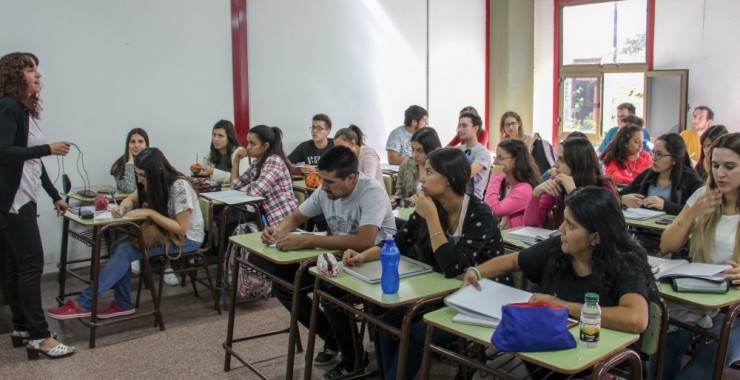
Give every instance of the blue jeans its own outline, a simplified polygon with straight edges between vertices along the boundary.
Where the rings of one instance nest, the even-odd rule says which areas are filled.
[[[424,342],[427,330],[427,324],[420,320],[411,324],[409,339],[409,345],[407,350],[406,371],[404,379],[413,380],[420,368],[423,356]],[[380,330],[378,336],[385,379],[395,379],[397,371],[398,363],[399,339],[386,331]],[[406,310],[403,306],[389,310],[381,319],[397,327],[401,326],[403,317]],[[435,330],[433,341],[434,345],[439,345],[454,341],[456,336],[445,331],[441,330]]]
[[[680,370],[682,356],[692,341],[692,332],[684,330],[678,330],[667,335],[667,340],[663,371],[663,379],[708,379],[712,377],[718,348],[718,341],[708,342],[703,338],[699,341],[696,352],[684,368]],[[727,367],[740,358],[740,323],[735,322],[730,334],[727,355],[723,366]],[[709,330],[715,334],[719,334],[725,317],[723,312],[713,318],[713,327]]]
[[[143,253],[132,245],[128,240],[123,240],[115,243],[111,249],[114,252],[111,258],[99,274],[98,291],[98,297],[100,297],[111,288],[113,288],[115,301],[118,306],[125,309],[130,309],[134,307],[131,301],[131,278],[130,265],[133,261],[143,259]],[[90,310],[92,306],[92,287],[87,287],[76,299],[76,303],[83,309]],[[186,239],[185,243],[182,249],[183,252],[196,250],[200,247],[202,243]],[[152,257],[164,255],[164,247],[151,247],[148,253],[149,257]],[[170,242],[169,252],[175,253],[181,249]]]

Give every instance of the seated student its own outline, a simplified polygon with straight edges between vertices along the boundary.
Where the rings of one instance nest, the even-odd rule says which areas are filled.
[[[556,171],[550,178],[533,189],[533,195],[524,213],[524,226],[541,227],[549,213],[553,210],[553,226],[545,226],[549,228],[562,224],[563,219],[564,198],[578,187],[591,186],[599,186],[609,190],[618,201],[619,196],[611,178],[602,176],[600,172],[597,158],[592,145],[587,139],[581,138],[566,139],[558,145],[554,167]]]
[[[649,300],[657,293],[644,249],[631,238],[621,211],[621,207],[610,191],[595,186],[588,186],[575,191],[565,200],[564,221],[559,228],[561,236],[551,238],[517,253],[502,255],[466,271],[463,281],[463,286],[470,284],[480,290],[479,280],[503,275],[519,271],[534,285],[530,302],[545,302],[558,306],[566,307],[570,316],[579,319],[586,292],[598,293],[602,313],[601,327],[638,334],[646,329],[649,319]]]
[[[126,140],[126,146],[123,155],[118,158],[111,167],[110,173],[114,178],[116,183],[116,187],[119,192],[130,194],[136,190],[136,178],[134,170],[134,159],[141,151],[149,146],[149,137],[145,130],[139,128],[135,128],[129,131]]]
[[[707,154],[714,140],[725,134],[729,133],[724,125],[713,125],[706,130],[700,139],[701,145],[701,154],[699,159],[696,164],[695,169],[700,178],[704,181],[707,179],[708,173],[707,167],[712,166],[706,160]]]
[[[286,217],[275,227],[266,227],[262,233],[262,241],[267,244],[275,244],[278,249],[287,251],[313,247],[341,250],[350,249],[361,251],[381,242],[387,235],[395,233],[395,220],[386,191],[373,179],[358,172],[358,158],[348,147],[336,146],[325,153],[318,162],[318,172],[323,184],[291,214]],[[342,354],[342,360],[330,373],[340,374],[356,366],[348,315],[333,308],[326,308],[318,316],[317,333],[324,341],[324,348],[315,358],[314,365],[327,365],[333,362],[339,349]],[[290,233],[313,216],[324,214],[329,226],[330,236],[299,235]],[[252,254],[248,259],[261,268],[293,283],[297,265],[275,265]],[[308,326],[311,314],[311,302],[307,295],[311,288],[308,284],[314,280],[307,280],[302,286],[303,294],[298,312],[298,319],[304,326]],[[289,311],[292,304],[292,293],[280,287],[275,287],[272,292]]]
[[[640,117],[635,115],[635,106],[630,103],[623,103],[617,106],[616,113],[617,126],[615,126],[608,130],[597,150],[597,152],[601,153],[605,152],[608,146],[621,128],[627,125],[633,124],[642,128],[644,140],[643,141],[643,151],[651,152],[652,148],[652,144],[650,143],[651,137],[648,131],[644,127],[644,120]]]
[[[293,191],[291,177],[288,168],[288,161],[283,151],[282,138],[282,132],[279,128],[259,125],[250,129],[247,136],[248,144],[247,149],[239,153],[234,159],[231,176],[231,189],[245,189],[247,195],[264,197],[261,207],[265,213],[267,224],[275,226],[299,206]],[[237,174],[240,170],[240,160],[247,156],[252,157],[255,161],[246,172],[237,178]]]
[[[640,127],[635,125],[627,125],[619,130],[614,139],[608,146],[606,151],[601,155],[601,159],[604,165],[604,174],[611,177],[619,185],[625,185],[631,183],[635,178],[639,174],[652,165],[651,154],[643,150],[643,134]]]
[[[661,239],[661,252],[671,252],[683,247],[689,240],[690,254],[694,262],[718,264],[729,264],[734,267],[725,271],[725,278],[735,286],[740,286],[740,233],[740,200],[740,133],[733,133],[717,138],[708,153],[711,165],[706,187],[699,188],[687,201],[683,209],[672,223],[664,232]],[[682,354],[692,342],[692,332],[684,330],[679,330],[668,334],[663,376],[668,379],[708,379],[712,377],[718,345],[717,340],[697,344],[695,353],[684,368],[680,369]],[[671,317],[702,326],[719,335],[725,317],[724,313],[718,313],[704,310],[693,313],[674,314],[672,304]],[[740,324],[735,322],[730,335],[725,367],[740,359]],[[690,321],[686,318],[693,316]]]
[[[620,191],[622,203],[626,206],[635,208],[644,207],[652,209],[665,211],[668,215],[678,215],[689,196],[702,186],[702,181],[691,167],[691,161],[687,154],[685,144],[682,138],[676,132],[660,136],[656,141],[653,150],[652,166],[641,173],[626,187]]]
[[[479,199],[466,193],[470,167],[464,154],[459,150],[451,148],[441,148],[430,153],[425,164],[425,174],[420,179],[424,192],[413,196],[417,207],[402,229],[395,234],[394,240],[402,254],[431,265],[435,271],[442,273],[449,278],[460,275],[466,268],[504,254],[504,245],[495,217],[489,208]],[[406,379],[413,379],[420,367],[421,363],[426,324],[420,320],[414,323],[410,337]],[[379,338],[385,379],[396,379],[398,355],[398,341],[387,333],[380,333]],[[350,249],[344,252],[343,261],[346,265],[355,265],[379,259],[381,248],[377,246],[360,252]],[[383,317],[390,323],[400,326],[406,307],[399,307],[388,311]],[[511,285],[512,278],[502,276],[501,281]]]
[[[351,125],[347,128],[343,128],[337,131],[334,138],[335,145],[341,145],[349,148],[359,157],[359,164],[358,171],[374,179],[384,187],[385,185],[381,169],[379,156],[373,148],[364,143],[364,135],[359,127],[355,125]]]
[[[714,117],[714,113],[708,106],[697,106],[692,113],[692,128],[680,132],[681,137],[684,139],[690,157],[694,163],[698,162],[702,151],[702,147],[700,138],[712,124]]]
[[[500,124],[500,140],[502,141],[508,139],[517,139],[523,141],[529,149],[533,141],[530,135],[524,134],[523,124],[520,115],[513,111],[508,111],[501,115]]]
[[[391,131],[387,140],[386,147],[388,163],[392,165],[400,165],[405,158],[411,157],[410,139],[412,134],[419,129],[424,128],[427,124],[428,114],[425,109],[417,105],[412,105],[404,112],[404,125],[397,127]]]
[[[472,113],[464,113],[459,116],[457,132],[464,144],[457,148],[464,151],[471,164],[470,181],[467,192],[483,200],[483,194],[488,182],[488,175],[491,164],[491,156],[487,148],[480,144],[477,140],[477,135],[482,127],[482,121],[480,117]]]
[[[426,160],[428,154],[442,146],[436,131],[432,128],[424,128],[416,131],[411,138],[412,157],[405,160],[400,166],[397,179],[395,196],[391,197],[392,206],[396,208],[405,200],[405,204],[412,205],[412,195],[419,193],[421,190],[421,185],[418,179],[422,177],[425,171],[424,167]]]
[[[219,183],[228,183],[231,179],[232,167],[236,157],[241,153],[241,158],[245,157],[244,150],[238,141],[234,125],[230,121],[224,120],[220,120],[212,127],[212,141],[210,147],[210,151],[207,159],[208,163],[201,168],[200,174],[210,175],[212,180]],[[240,174],[247,169],[246,164],[239,173]],[[191,165],[191,170],[195,169]]]
[[[500,142],[496,150],[496,155],[484,202],[490,206],[495,215],[499,219],[499,226],[503,229],[524,226],[524,212],[532,196],[533,188],[541,183],[537,167],[528,151],[527,147],[523,141],[514,139],[510,139]]]
[[[288,156],[289,161],[294,165],[297,165],[296,170],[291,171],[295,174],[302,174],[306,175],[317,171],[316,166],[321,156],[335,145],[332,138],[327,138],[331,131],[332,125],[331,119],[326,114],[315,114],[312,119],[312,124],[310,128],[311,134],[311,140],[305,141],[298,145]]]
[[[488,147],[489,135],[486,128],[482,128],[479,132],[477,137],[479,143],[485,147]],[[456,147],[464,142],[460,141],[459,135],[456,134],[453,138],[447,145],[449,147]],[[479,116],[477,109],[471,106],[465,106],[459,113],[461,114],[466,112],[470,112],[474,114]]]
[[[204,238],[204,223],[197,194],[185,176],[174,168],[158,148],[147,148],[140,153],[134,161],[138,183],[137,190],[112,209],[114,217],[145,217],[151,222],[174,235],[184,238],[184,244],[181,248],[170,242],[169,248],[171,252],[195,250],[200,247]],[[132,314],[136,311],[130,295],[131,275],[129,268],[132,261],[141,259],[144,253],[132,245],[129,240],[123,240],[114,244],[112,257],[100,273],[97,297],[101,296],[110,289],[114,289],[114,301],[106,308],[97,311],[97,317],[103,319]],[[90,317],[91,313],[92,301],[91,287],[87,287],[77,298],[68,300],[67,304],[47,310],[49,317],[60,320]],[[147,253],[148,257],[165,255],[165,247],[148,247]],[[142,207],[145,202],[147,207]]]

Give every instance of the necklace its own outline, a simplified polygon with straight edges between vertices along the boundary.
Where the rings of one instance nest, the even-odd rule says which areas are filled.
[[[637,163],[639,156],[633,160],[634,165],[633,165],[631,169],[629,166],[629,162],[628,160],[627,167],[628,171],[631,177],[631,174],[632,176],[634,171],[635,171]]]

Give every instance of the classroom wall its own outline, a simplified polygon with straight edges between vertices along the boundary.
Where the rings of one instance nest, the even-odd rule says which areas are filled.
[[[724,124],[732,131],[740,131],[740,115],[737,111],[737,100],[740,95],[740,73],[734,64],[740,60],[740,51],[734,45],[736,36],[740,35],[740,2],[733,0],[656,0],[654,70],[689,69],[689,86],[688,99],[690,106],[709,105],[715,112],[715,123]],[[534,127],[552,138],[553,50],[553,32],[554,0],[537,0],[535,4],[535,21],[534,121]]]
[[[160,148],[177,168],[186,172],[197,151],[203,155],[209,148],[211,127],[219,119],[233,119],[233,92],[231,63],[230,4],[228,0],[213,1],[143,0],[110,1],[90,0],[26,0],[3,2],[0,21],[0,55],[15,51],[31,51],[39,57],[43,86],[42,96],[44,109],[39,124],[49,142],[64,140],[75,142],[81,149],[84,157],[74,150],[61,161],[49,156],[43,160],[52,180],[63,171],[70,175],[74,186],[82,186],[82,162],[91,184],[114,184],[109,172],[112,162],[124,152],[126,134],[132,127],[142,127],[149,133],[152,145]],[[46,272],[55,272],[60,250],[61,220],[55,216],[49,198],[42,193],[39,205],[39,221],[45,252]],[[71,247],[72,256],[88,256],[90,250],[75,242]],[[61,180],[57,180],[57,188],[61,189]]]

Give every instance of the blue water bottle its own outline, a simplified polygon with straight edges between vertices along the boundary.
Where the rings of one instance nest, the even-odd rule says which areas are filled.
[[[384,245],[381,251],[380,258],[382,270],[381,279],[381,287],[384,294],[394,294],[398,293],[400,282],[398,269],[400,260],[400,253],[391,235],[388,235]]]

